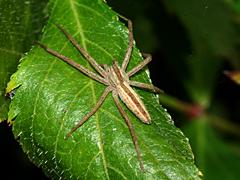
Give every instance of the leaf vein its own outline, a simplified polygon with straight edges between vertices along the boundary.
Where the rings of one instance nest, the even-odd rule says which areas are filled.
[[[52,61],[49,68],[48,67],[47,72],[44,77],[42,81],[39,86],[36,97],[33,107],[33,113],[31,117],[31,129],[30,127],[31,131],[31,138],[30,140],[34,148],[36,146],[34,140],[34,130],[33,126],[34,128],[34,123],[36,112],[36,110],[38,102],[40,96],[40,92],[42,88],[44,83],[46,80],[56,61]],[[33,152],[35,152],[34,150]]]
[[[93,45],[99,49],[100,50],[107,54],[111,59],[114,59],[114,57],[107,51],[99,45],[98,44],[93,42],[89,40],[87,40],[87,42]]]
[[[100,127],[99,120],[98,112],[97,111],[95,117],[96,123],[96,127],[98,131],[99,137],[98,135],[99,141],[99,142],[98,146],[100,151],[102,155],[103,165],[107,180],[108,179],[110,179],[108,172],[106,159],[103,147],[103,143],[102,132]],[[92,84],[91,82],[92,86],[92,93],[94,104],[96,104],[96,94],[94,88],[93,83],[91,80]]]
[[[66,111],[64,114],[62,119],[61,122],[60,128],[58,130],[55,142],[54,153],[54,157],[55,161],[54,162],[57,167],[57,163],[58,164],[56,160],[57,160],[56,156],[57,156],[58,140],[59,141],[60,134],[63,128],[64,123],[66,119],[67,115],[69,111]],[[70,109],[77,98],[85,89],[87,87],[88,87],[89,84],[87,84],[77,92],[74,97],[70,103],[68,107],[68,109]]]
[[[127,180],[128,179],[122,172],[115,168],[111,166],[109,166],[107,167],[111,169],[123,177],[123,179]]]
[[[99,150],[96,155],[94,155],[92,159],[90,161],[87,168],[86,172],[84,176],[84,179],[86,179],[87,175],[92,163],[98,156],[101,152]]]
[[[69,0],[71,8],[73,12],[77,25],[81,38],[82,44],[84,49],[86,49],[85,38],[86,40],[84,33],[83,34],[83,29],[81,24],[79,20],[78,14],[76,8],[74,4],[74,1],[73,0]]]
[[[101,14],[97,11],[96,10],[84,5],[85,4],[81,4],[76,2],[74,3],[79,7],[85,8],[86,9],[92,12],[93,12],[99,16],[106,20],[106,18]]]

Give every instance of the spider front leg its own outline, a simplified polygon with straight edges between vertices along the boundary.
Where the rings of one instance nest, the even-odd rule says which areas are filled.
[[[141,153],[138,142],[137,136],[134,130],[134,128],[131,122],[126,113],[122,107],[119,100],[117,93],[118,92],[112,91],[112,95],[115,103],[121,115],[124,119],[127,125],[131,135],[137,155],[138,160],[140,165],[141,170],[144,171],[144,167],[143,165]]]
[[[96,61],[85,49],[80,46],[78,42],[74,39],[70,33],[65,30],[62,26],[58,25],[56,25],[58,28],[66,37],[73,45],[86,59],[92,66],[95,70],[104,77],[106,74],[106,73],[102,68]]]
[[[129,78],[133,75],[135,74],[148,64],[150,61],[151,63],[152,57],[150,54],[142,53],[142,55],[146,58],[144,60],[131,70],[127,73],[127,74]]]
[[[138,72],[143,68],[150,62],[151,62],[152,58],[150,54],[142,53],[142,54],[145,58],[144,60],[131,70],[127,73],[127,75],[129,78]],[[144,89],[152,91],[156,93],[163,93],[163,90],[160,89],[156,87],[151,84],[148,84],[134,81],[130,81],[129,83],[130,85],[135,87]]]
[[[107,83],[105,79],[97,74],[96,74],[93,72],[87,69],[81,65],[77,63],[71,59],[67,57],[62,54],[61,54],[56,51],[55,51],[47,46],[39,42],[34,42],[38,45],[45,50],[45,51],[61,60],[67,63],[73,67],[77,69],[86,75],[95,80],[103,84],[107,85]]]
[[[65,139],[69,138],[72,134],[74,132],[84,124],[92,115],[96,113],[96,112],[100,107],[104,101],[111,90],[110,86],[109,88],[108,86],[104,91],[103,93],[96,104],[94,108],[79,121],[79,123],[72,128],[71,131],[68,132],[65,138]]]
[[[123,16],[119,15],[119,17],[120,17],[128,22],[129,38],[129,44],[127,49],[126,52],[122,65],[122,70],[125,71],[128,65],[131,55],[133,47],[133,40],[134,42],[133,36],[133,32],[132,21],[128,19]]]

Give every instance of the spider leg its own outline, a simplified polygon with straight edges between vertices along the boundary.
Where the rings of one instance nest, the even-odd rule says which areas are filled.
[[[37,44],[41,47],[46,51],[56,57],[64,61],[80,71],[91,78],[97,81],[106,85],[107,85],[107,83],[105,79],[89,70],[85,68],[81,65],[75,62],[69,58],[61,54],[56,51],[55,51],[43,44],[39,42],[34,42]]]
[[[129,36],[129,41],[128,48],[127,48],[125,56],[123,61],[122,66],[123,71],[125,71],[129,62],[131,55],[133,47],[133,40],[134,42],[133,36],[133,32],[132,21],[128,19],[123,16],[119,15],[119,17],[120,17],[128,22]]]
[[[143,56],[147,57],[140,63],[138,65],[128,72],[127,73],[128,77],[130,77],[135,74],[148,64],[152,59],[151,55],[149,54],[143,54]]]
[[[58,25],[56,25],[61,32],[63,32],[63,33],[67,38],[73,45],[87,60],[97,71],[97,72],[103,76],[107,75],[106,74],[106,73],[102,67],[91,57],[85,49],[81,47],[78,43],[70,34],[70,33],[65,30],[62,26]]]
[[[109,88],[108,86],[104,91],[103,93],[96,104],[93,109],[89,112],[80,120],[78,124],[73,127],[67,134],[65,138],[65,139],[69,138],[72,134],[74,132],[84,124],[92,115],[96,113],[96,112],[100,107],[104,101],[111,90],[110,86]]]
[[[130,81],[129,83],[130,85],[135,87],[144,89],[152,91],[155,93],[163,93],[164,91],[160,89],[159,88],[152,85],[153,84],[148,84],[135,81]]]
[[[113,91],[112,94],[114,101],[121,115],[124,119],[129,129],[134,145],[137,155],[138,160],[140,165],[141,170],[144,171],[144,167],[143,165],[142,158],[139,146],[137,137],[135,132],[134,129],[133,124],[132,126],[131,122],[126,113],[122,107],[119,101],[117,93]]]

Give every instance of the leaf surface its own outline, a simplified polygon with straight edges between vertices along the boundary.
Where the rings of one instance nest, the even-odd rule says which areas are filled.
[[[170,116],[158,103],[156,96],[143,90],[136,90],[142,98],[152,118],[151,125],[143,124],[123,105],[135,129],[138,139],[146,171],[144,174],[140,169],[133,143],[128,128],[117,109],[110,94],[96,114],[92,117],[67,140],[64,140],[65,135],[81,118],[93,108],[103,91],[105,86],[87,77],[72,67],[49,54],[39,47],[35,47],[23,58],[19,69],[12,77],[7,90],[11,90],[19,86],[10,107],[9,120],[14,120],[13,129],[15,137],[19,139],[23,149],[34,163],[42,168],[47,175],[54,179],[142,179],[199,179],[199,172],[194,163],[192,153],[187,139],[178,128],[174,126]],[[69,31],[84,49],[101,64],[111,65],[114,58],[121,63],[128,45],[128,30],[118,19],[117,14],[113,11],[101,0],[68,0],[56,1],[50,0],[51,16],[43,34],[41,42],[88,68],[94,71],[87,62],[56,27],[55,24],[59,24]],[[135,46],[128,69],[129,70],[143,60],[138,50]],[[143,71],[132,78],[137,81],[150,82],[147,71]]]

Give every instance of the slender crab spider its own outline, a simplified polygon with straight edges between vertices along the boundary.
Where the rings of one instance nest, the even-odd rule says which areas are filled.
[[[148,64],[152,60],[151,55],[147,54],[142,54],[146,57],[144,60],[131,70],[129,72],[125,72],[129,62],[131,55],[133,47],[133,34],[132,21],[124,17],[119,16],[128,22],[129,36],[129,43],[123,62],[121,66],[114,59],[112,66],[102,65],[104,66],[99,65],[90,55],[86,50],[82,48],[74,38],[61,26],[57,25],[59,29],[79,52],[83,55],[86,59],[98,73],[97,74],[87,69],[81,65],[75,62],[69,58],[57,52],[43,44],[35,42],[46,51],[56,57],[64,61],[70,65],[77,69],[89,77],[107,86],[99,99],[96,104],[89,113],[88,113],[67,133],[66,138],[67,138],[87,121],[100,107],[106,98],[109,93],[112,92],[112,96],[117,107],[121,115],[124,119],[129,129],[133,143],[134,145],[141,170],[144,170],[141,153],[138,143],[138,140],[134,130],[134,128],[129,118],[124,110],[121,105],[118,96],[125,104],[143,123],[150,124],[151,118],[144,104],[140,98],[131,86],[148,90],[158,93],[162,91],[160,89],[150,84],[147,84],[130,80],[129,78],[135,74]]]

